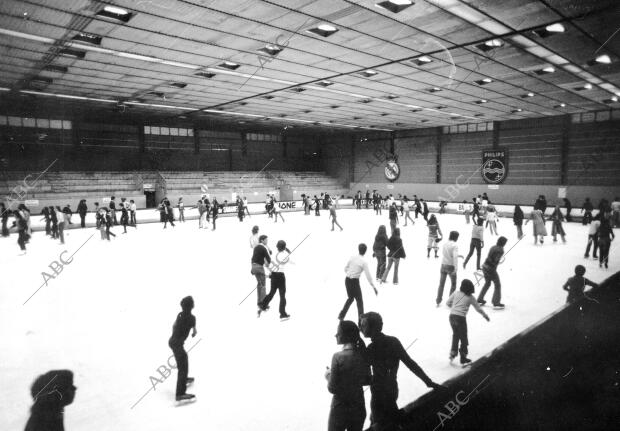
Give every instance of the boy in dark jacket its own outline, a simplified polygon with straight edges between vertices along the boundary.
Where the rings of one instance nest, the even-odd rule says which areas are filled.
[[[194,381],[194,377],[188,377],[188,358],[187,353],[184,348],[184,343],[192,329],[192,337],[195,337],[197,333],[196,326],[196,318],[191,314],[194,307],[194,300],[190,295],[182,299],[180,303],[182,310],[178,315],[173,326],[173,331],[168,343],[173,352],[177,366],[178,372],[176,391],[176,401],[186,401],[194,399],[195,395],[186,393],[187,385]]]
[[[575,276],[569,278],[563,286],[563,289],[568,292],[567,303],[573,302],[585,296],[584,295],[585,286],[588,285],[592,287],[597,287],[598,285],[584,277],[586,271],[585,267],[581,265],[577,265],[575,268]]]

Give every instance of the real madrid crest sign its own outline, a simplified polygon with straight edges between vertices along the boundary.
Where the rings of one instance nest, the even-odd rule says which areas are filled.
[[[499,184],[504,181],[508,173],[507,152],[506,150],[485,150],[483,152],[481,174],[484,181],[489,184]]]
[[[384,170],[385,178],[391,182],[395,181],[399,178],[400,172],[400,167],[397,161],[397,157],[395,155],[391,155],[386,158],[386,164]]]

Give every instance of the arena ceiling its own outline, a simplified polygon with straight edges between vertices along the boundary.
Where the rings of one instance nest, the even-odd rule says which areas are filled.
[[[613,0],[363,0],[115,0],[109,2],[90,0],[1,0],[0,5],[0,97],[6,101],[20,96],[52,105],[99,106],[140,115],[196,120],[209,119],[236,124],[269,124],[329,128],[370,128],[378,130],[395,130],[473,122],[552,116],[620,107],[620,2]]]

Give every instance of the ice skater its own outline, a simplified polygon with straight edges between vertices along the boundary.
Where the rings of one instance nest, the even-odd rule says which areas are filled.
[[[381,279],[386,266],[386,251],[388,240],[385,224],[379,227],[373,243],[373,257],[377,258],[376,279],[378,281]]]
[[[273,213],[274,218],[274,222],[277,223],[278,219],[278,215],[284,224],[285,221],[279,206],[276,202],[274,202],[272,211]]]
[[[458,258],[463,256],[459,256],[457,243],[459,236],[459,232],[455,231],[450,231],[449,238],[442,248],[442,261],[440,269],[440,279],[437,293],[436,304],[438,306],[440,305],[443,299],[443,293],[446,279],[449,275],[451,282],[450,295],[455,291],[457,280]]]
[[[217,200],[215,196],[213,200],[211,207],[212,219],[212,231],[216,230],[216,221],[221,208],[220,209],[220,205]]]
[[[187,386],[194,382],[194,377],[188,377],[188,355],[184,348],[184,343],[188,336],[191,329],[193,338],[197,335],[196,324],[196,319],[192,312],[194,305],[194,300],[190,295],[182,299],[180,303],[182,310],[177,316],[173,328],[171,336],[168,343],[173,352],[178,372],[175,397],[176,401],[189,401],[195,399],[195,395],[186,393]]]
[[[326,370],[325,375],[328,391],[333,394],[328,422],[328,431],[362,431],[366,416],[366,412],[363,386],[369,385],[371,381],[370,367],[366,359],[366,346],[361,338],[358,326],[353,321],[341,321],[338,326],[336,336],[337,345],[342,345],[342,350],[333,355],[330,367]]]
[[[185,221],[184,211],[185,211],[183,199],[182,197],[179,197],[178,201],[177,206],[179,213],[179,219],[178,217],[179,222],[180,222],[184,223]]]
[[[513,222],[516,227],[517,231],[517,235],[518,239],[520,239],[524,236],[523,233],[522,229],[524,217],[524,214],[520,206],[521,205],[516,204],[514,209],[513,212]]]
[[[486,304],[484,297],[492,281],[494,285],[494,290],[492,300],[494,308],[499,309],[505,308],[505,305],[501,303],[501,284],[499,276],[497,272],[497,268],[504,254],[504,247],[507,242],[507,238],[501,236],[498,240],[496,245],[491,248],[482,267],[482,271],[484,276],[485,282],[478,297],[478,302],[482,305]]]
[[[497,226],[498,221],[499,221],[497,213],[494,206],[488,206],[487,210],[486,221],[487,226],[489,229],[491,233],[491,235],[498,235]]]
[[[387,246],[389,251],[387,255],[388,260],[388,264],[382,275],[381,283],[385,283],[391,268],[394,264],[393,285],[398,285],[398,275],[399,263],[401,258],[406,258],[406,254],[404,249],[402,240],[400,237],[400,228],[395,228],[387,243]]]
[[[250,246],[250,247],[253,251],[254,249],[259,243],[259,227],[255,225],[252,229],[252,235],[249,240]]]
[[[462,206],[463,204],[463,210],[466,222],[466,224],[470,224],[470,220],[471,212],[472,210],[471,205],[468,204],[466,200],[463,200]]]
[[[549,219],[552,221],[552,232],[551,234],[553,238],[553,242],[557,242],[557,235],[559,234],[563,243],[567,243],[565,237],[566,235],[562,225],[562,223],[564,220],[564,216],[561,211],[559,205],[556,205],[554,210]]]
[[[598,232],[601,224],[599,214],[592,221],[589,226],[588,231],[588,241],[586,249],[584,256],[585,258],[589,258],[590,250],[592,246],[593,258],[598,259],[597,253],[598,251]]]
[[[530,219],[527,220],[525,224],[527,225],[531,219],[533,222],[533,226],[534,244],[537,245],[539,240],[541,245],[544,244],[544,238],[547,234],[543,212],[539,209],[536,209],[531,212]]]
[[[314,195],[314,202],[315,216],[320,216],[320,212],[321,200],[316,196],[318,195]]]
[[[64,431],[64,409],[74,401],[77,388],[74,385],[73,372],[69,370],[51,370],[37,377],[30,388],[30,392],[34,402],[31,408],[30,416],[25,427],[25,431]]]
[[[592,220],[592,212],[594,208],[594,207],[589,197],[586,197],[581,209],[581,213],[583,213],[582,224],[584,225],[589,224]]]
[[[400,341],[395,337],[382,334],[383,322],[381,315],[375,312],[370,312],[361,316],[361,330],[365,337],[372,339],[367,349],[367,358],[372,368],[373,376],[371,386],[371,414],[370,418],[373,429],[398,429],[390,427],[396,425],[402,421],[403,417],[402,411],[398,409],[397,403],[398,393],[398,385],[397,378],[400,361],[430,388],[438,389],[443,387],[429,378],[422,369],[408,354]]]
[[[19,246],[21,251],[20,255],[25,255],[27,251],[26,250],[26,245],[30,238],[28,231],[28,226],[24,208],[25,208],[24,204],[20,204],[17,210],[12,212],[16,221],[13,222],[13,226],[17,227],[18,233],[18,238],[17,242]]]
[[[257,305],[258,309],[257,313],[257,317],[259,317],[263,311],[262,303],[266,295],[266,282],[265,265],[269,265],[271,262],[271,252],[268,247],[268,239],[267,235],[260,235],[258,239],[259,243],[254,247],[251,262],[251,274],[255,276],[257,283],[256,289],[257,293]]]
[[[460,353],[460,362],[462,366],[466,366],[472,362],[468,357],[468,331],[466,318],[470,305],[488,321],[491,319],[480,306],[472,294],[475,292],[474,284],[468,279],[463,279],[459,291],[452,293],[446,303],[451,309],[449,317],[449,322],[453,332],[452,341],[449,357],[451,363],[457,355],[457,352]]]
[[[280,303],[279,304],[279,312],[281,320],[285,320],[290,318],[290,316],[286,311],[286,307],[287,303],[286,298],[286,285],[285,268],[288,268],[288,264],[294,264],[290,260],[290,252],[286,246],[286,242],[282,240],[279,240],[276,245],[277,252],[271,267],[271,275],[270,273],[271,285],[270,291],[261,302],[260,307],[264,313],[269,308],[269,304],[273,298],[276,292],[279,292]]]
[[[330,204],[329,207],[329,211],[330,213],[329,218],[331,218],[331,222],[332,226],[331,231],[335,231],[335,226],[339,226],[341,232],[343,229],[337,220],[336,209],[334,204]]]
[[[428,219],[429,211],[427,203],[424,199],[421,198],[420,201],[422,205],[422,214],[424,219],[428,224]]]
[[[392,202],[389,206],[389,218],[391,230],[391,234],[393,234],[399,223],[399,220],[397,207],[395,202]]]
[[[408,226],[407,221],[408,220],[410,220],[412,225],[416,224],[415,223],[415,222],[410,215],[411,208],[410,207],[410,202],[405,196],[403,200],[403,204],[402,204],[404,211],[404,219],[405,223],[404,226]]]
[[[484,221],[479,217],[474,224],[472,228],[472,232],[469,252],[464,261],[463,265],[463,269],[466,269],[466,265],[472,256],[475,249],[477,254],[476,265],[476,270],[480,271],[481,250],[484,246],[484,229],[483,225]]]
[[[599,260],[599,267],[603,267],[608,268],[609,253],[610,249],[611,241],[615,240],[615,236],[609,219],[602,217],[602,219],[598,231]]]
[[[355,299],[358,311],[358,319],[364,312],[363,298],[359,279],[363,271],[369,283],[377,296],[378,292],[372,280],[367,262],[364,259],[367,249],[366,245],[362,243],[358,245],[358,250],[359,254],[351,257],[345,267],[346,278],[345,279],[345,284],[347,295],[347,299],[338,317],[339,320],[344,320],[349,308]]]
[[[577,265],[574,270],[575,274],[574,276],[569,278],[563,286],[563,289],[568,292],[567,301],[565,302],[569,303],[577,301],[585,296],[585,286],[588,285],[592,287],[598,287],[598,284],[591,281],[584,277],[586,272],[586,268],[581,265]]]
[[[438,244],[441,240],[443,236],[437,220],[434,214],[427,220],[428,233],[427,250],[427,258],[431,257],[430,256],[430,252],[431,248],[434,250],[435,258],[438,258]],[[424,218],[426,219],[426,215]]]

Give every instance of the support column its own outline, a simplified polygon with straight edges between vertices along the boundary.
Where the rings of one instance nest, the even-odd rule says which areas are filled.
[[[565,115],[563,119],[561,141],[561,176],[560,185],[568,185],[568,167],[569,145],[570,141],[571,119],[571,115]]]
[[[437,127],[437,133],[436,156],[436,183],[439,184],[441,183],[441,174],[442,160],[441,162],[442,154],[442,150],[443,134],[442,127]]]
[[[194,145],[194,154],[199,154],[200,150],[200,146],[199,131],[198,129],[194,127],[193,129]]]
[[[394,144],[395,137],[395,133],[396,132],[392,131],[390,133],[390,154],[395,154],[395,142]]]

